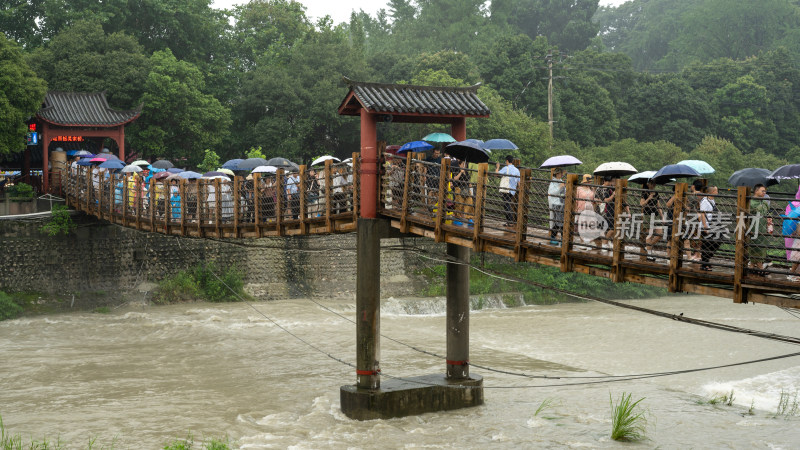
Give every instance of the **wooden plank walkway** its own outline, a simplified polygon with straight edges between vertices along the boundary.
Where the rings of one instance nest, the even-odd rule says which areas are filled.
[[[680,183],[673,188],[657,187],[657,198],[643,206],[639,200],[653,191],[629,186],[622,179],[611,185],[581,184],[576,174],[554,181],[548,172],[521,168],[519,177],[506,177],[489,169],[488,165],[455,165],[445,158],[441,165],[421,161],[412,154],[401,157],[386,154],[379,179],[378,211],[401,233],[451,243],[513,259],[608,278],[616,282],[631,282],[666,288],[672,292],[696,293],[730,298],[739,303],[754,302],[786,307],[800,307],[800,283],[793,281],[792,263],[788,261],[781,229],[780,211],[792,197],[770,194],[771,212],[761,217],[750,215],[751,201],[759,201],[745,188],[715,196],[717,218],[712,221],[719,245],[705,264],[711,269],[706,271],[691,256],[710,240],[697,237],[691,226],[696,226],[699,198]],[[249,178],[149,181],[148,186],[135,174],[106,175],[91,167],[71,168],[62,185],[69,206],[115,224],[144,231],[180,236],[236,239],[354,232],[359,214],[358,154],[354,154],[354,165],[326,163],[325,168],[315,172],[302,165],[298,174],[255,174]],[[607,227],[612,222],[616,229],[595,231],[594,226]],[[751,236],[761,220],[762,236]],[[602,202],[612,192],[618,202]],[[774,233],[765,235],[767,221]]]

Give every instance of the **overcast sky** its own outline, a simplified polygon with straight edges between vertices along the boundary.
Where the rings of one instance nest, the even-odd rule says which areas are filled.
[[[298,0],[307,7],[306,14],[315,19],[326,15],[330,15],[336,23],[349,21],[350,15],[353,10],[357,11],[361,9],[373,16],[380,8],[386,8],[386,2],[381,0]],[[229,8],[234,5],[247,3],[247,0],[215,0],[212,5],[217,8]],[[600,5],[617,5],[622,3],[627,0],[600,0]]]

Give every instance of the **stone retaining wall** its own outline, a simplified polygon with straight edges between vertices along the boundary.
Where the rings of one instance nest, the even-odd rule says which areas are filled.
[[[67,236],[48,237],[38,230],[47,219],[0,221],[0,245],[3,251],[0,266],[0,290],[11,291],[40,292],[59,296],[84,292],[110,292],[131,290],[145,282],[158,280],[204,261],[213,261],[220,267],[235,266],[244,272],[247,292],[259,299],[276,299],[315,296],[334,297],[354,297],[356,264],[355,233],[341,235],[252,239],[225,241],[173,237],[129,229],[103,222],[82,214],[75,214],[72,219],[78,224],[77,231]],[[423,281],[412,274],[427,262],[408,253],[384,250],[381,256],[381,277],[382,297],[412,295]],[[400,245],[400,240],[383,240],[382,246]],[[428,248],[437,244],[425,243]]]

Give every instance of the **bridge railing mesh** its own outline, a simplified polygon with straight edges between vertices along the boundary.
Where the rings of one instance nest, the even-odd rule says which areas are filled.
[[[445,214],[445,224],[451,225],[468,227],[474,224],[476,187],[474,181],[477,177],[478,170],[470,169],[464,161],[460,161],[452,160],[448,168],[446,175],[444,198]]]
[[[527,184],[528,192],[526,234],[529,242],[560,247],[564,240],[563,234],[565,197],[566,186],[563,179],[551,179],[547,171],[533,170]]]

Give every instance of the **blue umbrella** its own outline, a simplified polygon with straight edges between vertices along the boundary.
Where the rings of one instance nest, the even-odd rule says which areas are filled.
[[[240,163],[244,161],[244,159],[232,159],[227,161],[220,167],[227,169],[236,171],[241,169],[238,169],[239,162]]]
[[[704,161],[700,160],[682,160],[676,164],[689,166],[700,174],[711,174],[715,172],[715,169],[711,165]]]
[[[452,156],[459,159],[474,163],[481,163],[488,162],[492,151],[485,148],[480,144],[473,142],[465,141],[461,141],[450,144],[445,147],[445,151]]]
[[[99,165],[98,167],[102,168],[111,169],[121,169],[125,167],[125,163],[122,162],[118,160],[107,160]]]
[[[202,178],[203,175],[199,173],[192,171],[185,171],[178,174],[181,177],[187,179],[195,179]]]
[[[482,144],[483,148],[491,150],[517,150],[518,148],[513,142],[507,139],[492,139],[487,141]]]
[[[82,166],[89,166],[93,164],[90,160],[93,158],[88,157],[80,159],[77,163],[77,165]]]
[[[451,143],[457,140],[447,133],[436,132],[438,133],[433,133],[429,134],[422,138],[423,141],[442,143]]]
[[[177,168],[171,168],[167,169],[167,172],[173,173],[177,174],[185,171],[185,169]]]
[[[434,146],[426,142],[422,141],[413,141],[404,144],[397,152],[398,154],[407,152],[408,151],[412,151],[421,152],[429,150],[433,148]]]
[[[479,144],[483,144],[484,142],[483,140],[471,138],[472,139],[467,139],[464,141],[477,143]]]
[[[680,164],[673,164],[662,167],[652,178],[659,184],[663,183],[665,179],[677,178],[697,177],[701,175],[694,169],[686,165]]]

